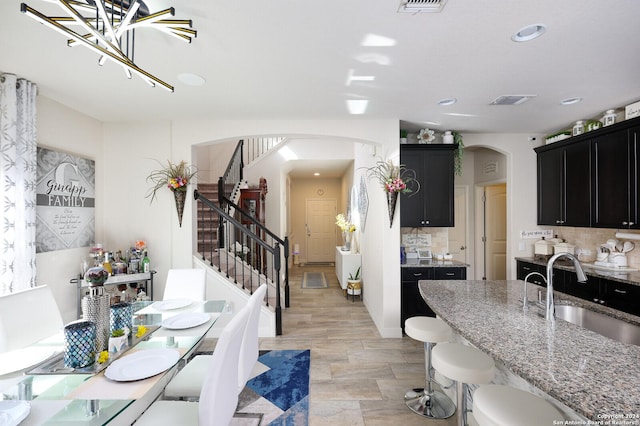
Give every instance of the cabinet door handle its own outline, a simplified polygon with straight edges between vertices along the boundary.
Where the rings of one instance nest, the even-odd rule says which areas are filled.
[[[559,224],[562,222],[560,220],[556,220],[556,223]]]
[[[421,277],[422,275],[422,273],[413,273],[413,276],[416,277]]]
[[[625,221],[624,222],[623,220],[622,225],[628,225],[629,223]]]
[[[623,294],[627,294],[627,291],[626,290],[622,290],[615,288],[617,289],[612,290],[616,293]]]
[[[455,276],[455,273],[451,272],[449,272],[444,275],[448,276]]]
[[[530,267],[524,266],[523,265],[523,269],[526,271],[530,271],[531,269]]]
[[[634,224],[634,222],[629,222],[629,226],[633,226]]]

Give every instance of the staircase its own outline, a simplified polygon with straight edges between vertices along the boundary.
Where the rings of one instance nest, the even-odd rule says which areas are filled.
[[[266,304],[275,314],[276,335],[282,334],[281,304],[281,294],[284,293],[285,307],[289,305],[288,267],[289,243],[287,238],[281,239],[256,221],[253,217],[236,205],[238,184],[242,180],[243,160],[243,141],[240,141],[224,174],[217,183],[199,183],[194,195],[197,206],[197,248],[202,260],[213,268],[230,283],[241,289],[250,295],[260,285],[266,282],[269,286],[265,300]],[[236,253],[236,241],[243,242],[251,249],[244,259]],[[247,222],[254,223],[250,225],[242,225]],[[224,194],[219,193],[222,187]],[[263,148],[254,150],[258,152]]]
[[[198,253],[204,253],[206,259],[208,254],[217,250],[218,244],[219,216],[215,215],[208,221],[201,219],[204,217],[203,212],[208,209],[201,203],[197,203],[197,213],[198,217],[197,224]],[[219,206],[218,199],[218,183],[198,183],[197,187],[197,191],[205,197]],[[209,257],[207,260],[212,261]]]

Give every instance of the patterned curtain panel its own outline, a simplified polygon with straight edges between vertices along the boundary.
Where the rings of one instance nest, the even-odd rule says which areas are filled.
[[[6,294],[36,286],[35,238],[36,222],[36,180],[37,158],[36,129],[36,105],[37,85],[11,74],[0,74],[0,186],[0,209],[2,234],[0,238],[0,295]]]

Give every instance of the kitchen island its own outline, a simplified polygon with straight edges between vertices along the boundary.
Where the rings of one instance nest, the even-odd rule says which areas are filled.
[[[607,420],[623,420],[629,422],[616,424],[640,425],[640,346],[621,343],[559,319],[553,324],[546,321],[535,306],[523,311],[521,299],[524,281],[469,281],[441,280],[437,281],[420,281],[419,285],[421,294],[431,309],[463,338],[492,357],[496,363],[587,419],[605,425]],[[556,292],[556,304],[563,303],[589,307],[595,304]],[[529,300],[536,300],[537,287],[529,284],[528,293]]]

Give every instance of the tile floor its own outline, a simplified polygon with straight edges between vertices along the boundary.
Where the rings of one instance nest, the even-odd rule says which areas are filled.
[[[392,339],[381,338],[363,303],[358,300],[346,299],[338,283],[333,266],[308,265],[303,267],[295,266],[290,270],[290,295],[291,307],[283,311],[283,335],[275,338],[260,338],[260,349],[311,349],[310,396],[310,425],[410,425],[444,426],[455,425],[454,418],[443,420],[427,420],[413,413],[405,406],[403,398],[407,389],[424,386],[424,365],[423,344],[407,337]],[[300,284],[304,271],[324,272],[329,284],[328,289],[301,289]],[[363,283],[365,293],[367,283]]]

